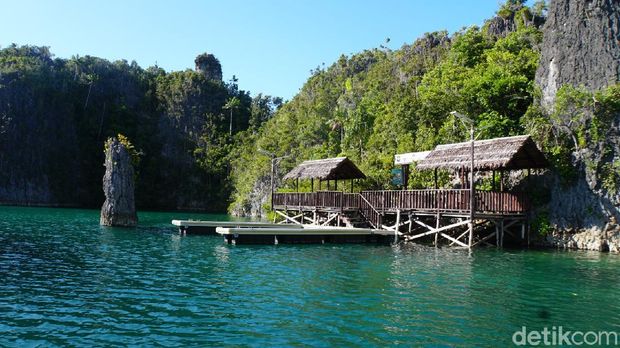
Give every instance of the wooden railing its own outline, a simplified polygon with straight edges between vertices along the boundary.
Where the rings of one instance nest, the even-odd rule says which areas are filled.
[[[345,209],[356,209],[360,207],[362,203],[360,202],[362,198],[362,196],[357,193],[344,193],[343,196],[343,202],[342,207]]]
[[[432,190],[373,191],[365,191],[361,193],[367,200],[381,212],[399,210],[413,210],[447,212],[464,212],[470,210],[470,191],[461,189],[445,190]],[[514,214],[523,213],[529,209],[529,204],[525,192],[506,192],[476,191],[476,212],[496,213],[505,214]]]
[[[360,204],[359,209],[361,213],[368,222],[375,228],[381,229],[382,225],[383,215],[377,211],[375,207],[362,195],[358,195]]]
[[[337,191],[319,191],[321,192],[303,193],[274,193],[272,198],[274,206],[281,206],[294,208],[295,207],[305,207],[328,208],[340,208],[347,205],[356,203],[355,198],[346,196],[343,192]]]
[[[361,193],[367,200],[381,212],[392,211],[400,209],[427,211],[448,211],[457,212],[469,210],[469,202],[470,190],[404,190],[402,191],[365,191]]]
[[[322,191],[310,193],[275,193],[272,198],[274,206],[291,208],[302,207],[341,209],[359,209],[364,213],[373,214],[369,209],[372,208],[380,214],[397,210],[412,210],[438,212],[465,212],[470,210],[470,191],[458,189],[450,190],[433,190],[373,191],[364,191],[360,194],[354,193],[345,193],[337,191]],[[526,195],[522,192],[504,192],[476,191],[476,212],[504,214],[522,214],[530,208]],[[366,214],[367,219],[371,218]]]

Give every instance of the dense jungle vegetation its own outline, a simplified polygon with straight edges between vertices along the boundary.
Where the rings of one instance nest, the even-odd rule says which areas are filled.
[[[211,53],[196,57],[196,70],[167,72],[157,66],[143,69],[134,62],[106,60],[89,56],[58,59],[45,47],[11,45],[0,50],[0,202],[24,204],[62,204],[94,207],[102,203],[103,143],[107,137],[121,133],[133,143],[140,156],[136,198],[140,209],[195,209],[253,214],[258,201],[264,201],[270,173],[270,159],[263,151],[290,156],[279,163],[280,176],[302,160],[348,155],[368,176],[360,188],[388,188],[395,153],[430,150],[437,144],[467,140],[467,130],[448,113],[454,109],[475,119],[479,139],[532,133],[566,183],[575,179],[575,153],[604,138],[611,121],[620,110],[620,86],[594,93],[573,86],[560,87],[552,114],[540,108],[540,92],[535,83],[546,8],[543,0],[527,6],[523,0],[507,0],[482,27],[466,27],[451,35],[445,31],[431,32],[395,51],[383,46],[340,58],[329,67],[317,67],[297,95],[290,101],[260,94],[254,96],[238,87],[238,80],[222,81],[221,64]],[[620,165],[604,158],[614,156],[606,144],[597,153],[602,160],[586,162],[600,177],[600,185],[617,193],[620,186]],[[429,187],[432,179],[430,173],[414,173],[409,188]]]

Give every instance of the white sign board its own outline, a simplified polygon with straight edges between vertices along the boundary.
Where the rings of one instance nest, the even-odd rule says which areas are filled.
[[[431,151],[425,151],[421,152],[416,152],[400,154],[395,155],[395,159],[394,163],[397,165],[404,165],[411,164],[415,162],[417,162],[427,157],[430,152]]]

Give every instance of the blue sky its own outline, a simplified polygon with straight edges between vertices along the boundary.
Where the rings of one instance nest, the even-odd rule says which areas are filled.
[[[469,25],[480,25],[498,9],[500,1],[496,0],[384,0],[380,1],[326,0],[203,1],[193,0],[112,0],[100,1],[56,0],[0,0],[3,15],[0,24],[0,46],[5,47],[12,43],[50,46],[53,53],[58,57],[66,58],[76,55],[92,55],[112,60],[123,59],[136,61],[144,68],[157,64],[168,71],[192,68],[194,59],[199,53],[208,52],[214,54],[222,64],[225,81],[236,75],[241,89],[248,90],[254,95],[261,93],[290,98],[296,94],[310,74],[310,70],[324,63],[329,66],[342,54],[348,55],[383,44],[386,38],[390,38],[389,48],[398,49],[404,43],[411,43],[425,32],[446,29],[451,33]]]

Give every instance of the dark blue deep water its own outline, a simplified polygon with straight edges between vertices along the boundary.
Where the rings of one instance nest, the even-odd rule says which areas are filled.
[[[0,346],[224,346],[381,346],[402,344],[408,346],[510,346],[513,332],[526,325],[530,329],[557,326],[575,330],[620,330],[620,255],[593,252],[572,252],[478,249],[470,255],[467,251],[419,246],[335,245],[228,246],[217,236],[179,236],[169,220],[176,218],[228,219],[226,216],[177,213],[139,213],[140,227],[135,229],[102,228],[98,224],[98,211],[84,210],[0,207]]]

